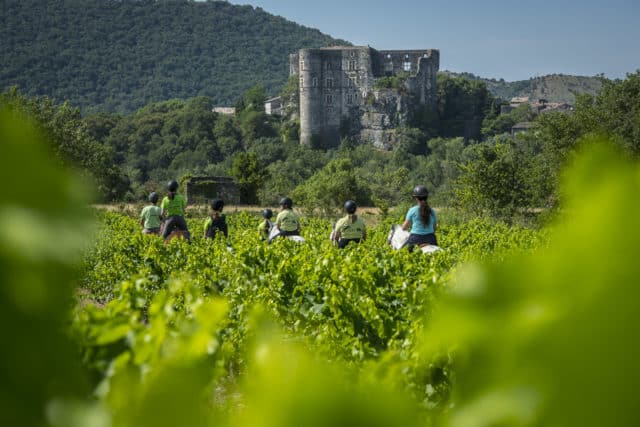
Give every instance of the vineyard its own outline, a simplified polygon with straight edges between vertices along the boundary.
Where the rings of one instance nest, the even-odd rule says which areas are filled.
[[[194,239],[163,244],[157,237],[141,235],[136,217],[87,209],[87,187],[71,172],[53,165],[37,131],[6,111],[0,114],[0,137],[5,141],[1,182],[15,183],[18,175],[26,181],[5,187],[0,212],[3,227],[0,233],[0,329],[3,339],[0,366],[1,425],[72,427],[148,426],[453,426],[639,425],[636,392],[640,384],[638,328],[640,266],[637,245],[640,240],[640,168],[603,141],[595,140],[573,159],[563,179],[562,208],[556,222],[538,231],[481,219],[460,222],[442,212],[437,239],[444,250],[428,255],[391,250],[385,240],[390,224],[398,222],[402,212],[372,219],[366,242],[339,250],[329,242],[330,220],[305,216],[302,224],[303,244],[282,240],[269,245],[259,240],[255,213],[229,214],[230,242],[199,238],[203,217],[188,218]]]
[[[394,252],[386,243],[388,220],[374,228],[366,242],[340,251],[328,239],[331,223],[327,220],[311,218],[303,222],[304,245],[283,239],[270,245],[260,240],[256,230],[257,216],[244,213],[230,215],[231,251],[223,239],[212,240],[195,237],[189,242],[181,240],[164,244],[159,237],[142,235],[137,220],[115,213],[100,213],[97,218],[103,225],[95,248],[86,255],[80,295],[86,300],[75,309],[74,330],[82,345],[85,359],[102,380],[98,390],[109,390],[109,382],[122,371],[134,368],[141,381],[146,372],[154,372],[168,358],[201,358],[219,369],[209,373],[208,381],[230,385],[230,390],[218,389],[217,397],[227,404],[235,381],[245,375],[251,364],[247,339],[255,333],[251,325],[259,319],[269,318],[281,331],[284,342],[300,344],[321,360],[348,366],[360,377],[379,369],[393,369],[403,373],[393,380],[401,390],[410,390],[417,402],[433,409],[447,399],[450,383],[448,358],[439,358],[428,363],[416,357],[416,344],[423,331],[423,323],[456,267],[464,261],[495,258],[509,251],[533,250],[544,241],[540,232],[477,221],[458,226],[443,226],[438,236],[446,250],[429,256],[402,251]],[[190,219],[190,230],[201,230],[203,219]]]

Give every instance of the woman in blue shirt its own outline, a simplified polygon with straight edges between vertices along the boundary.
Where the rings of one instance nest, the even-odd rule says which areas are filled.
[[[416,205],[409,209],[402,227],[403,230],[408,230],[410,227],[410,235],[405,245],[408,246],[409,251],[412,252],[415,246],[433,245],[437,246],[437,240],[435,234],[437,223],[436,213],[429,205],[427,201],[428,195],[428,191],[426,187],[422,185],[417,185],[413,190],[412,194],[417,203]]]

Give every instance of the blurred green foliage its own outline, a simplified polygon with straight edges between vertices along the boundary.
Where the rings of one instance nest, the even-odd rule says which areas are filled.
[[[627,159],[606,140],[591,140],[580,154],[571,158],[572,167],[563,177],[565,217],[552,227],[552,237],[548,248],[534,255],[514,257],[506,262],[483,265],[471,264],[461,271],[453,282],[451,293],[438,309],[423,339],[422,348],[427,354],[445,349],[453,349],[456,375],[453,401],[455,405],[447,424],[454,426],[512,425],[517,426],[553,425],[636,425],[639,421],[635,391],[640,383],[640,372],[636,362],[640,348],[637,343],[638,327],[634,319],[638,312],[637,279],[640,275],[636,259],[640,225],[640,204],[634,195],[640,190],[640,167]]]
[[[87,245],[93,229],[86,207],[88,192],[77,177],[61,169],[60,164],[51,161],[51,147],[45,143],[37,123],[29,121],[18,111],[0,108],[0,142],[3,154],[0,158],[0,181],[4,183],[0,207],[0,337],[3,343],[0,355],[0,424],[7,426],[46,426],[46,411],[54,418],[64,418],[70,405],[89,391],[88,383],[82,374],[76,352],[65,334],[66,324],[73,301],[72,294],[78,258]],[[77,404],[77,410],[90,410],[86,405]],[[97,420],[102,419],[97,408]],[[79,425],[68,422],[68,426]]]

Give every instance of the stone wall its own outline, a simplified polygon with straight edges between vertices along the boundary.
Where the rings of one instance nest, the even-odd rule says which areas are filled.
[[[399,127],[407,124],[409,113],[409,101],[406,95],[403,95],[394,90],[386,89],[374,90],[361,108],[361,113],[359,119],[360,125],[360,129],[357,135],[360,142],[367,143],[381,149],[390,149],[394,143],[395,137],[395,129]]]

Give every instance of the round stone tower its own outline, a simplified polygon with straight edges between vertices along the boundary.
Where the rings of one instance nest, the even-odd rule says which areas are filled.
[[[300,79],[299,83],[300,97],[300,127],[301,131],[300,140],[302,144],[309,145],[313,144],[313,137],[318,136],[322,133],[323,127],[322,104],[323,106],[322,93],[322,57],[319,49],[303,49],[299,51],[299,73]]]

